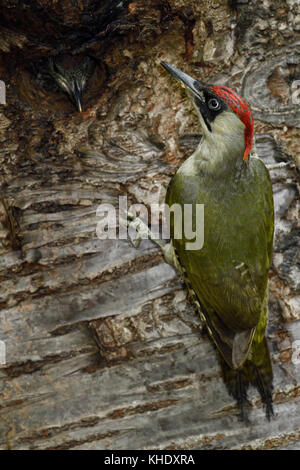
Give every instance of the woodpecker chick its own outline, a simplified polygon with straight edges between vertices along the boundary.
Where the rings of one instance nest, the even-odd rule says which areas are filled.
[[[50,57],[48,61],[48,72],[62,91],[67,94],[70,99],[76,107],[79,112],[82,112],[82,94],[88,80],[92,74],[95,68],[95,61],[88,56],[63,54],[61,55]]]

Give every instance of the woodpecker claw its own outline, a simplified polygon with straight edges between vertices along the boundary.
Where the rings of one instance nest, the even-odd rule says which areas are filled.
[[[132,244],[135,248],[138,248],[142,239],[149,239],[159,247],[164,257],[165,261],[169,264],[173,266],[181,273],[181,270],[176,257],[172,243],[167,243],[163,241],[157,239],[145,223],[139,218],[135,216],[129,212],[127,212],[127,218],[126,222],[129,229],[131,228],[135,231],[128,230],[129,237]]]
[[[292,163],[290,162],[278,162],[280,163],[272,164],[267,164],[266,166],[268,170],[272,170],[285,168],[286,167],[290,165]]]
[[[138,248],[140,244],[142,239],[149,239],[156,243],[162,250],[165,244],[157,239],[145,223],[139,218],[135,216],[129,212],[127,212],[127,225],[129,229],[128,232],[131,242],[135,248]]]

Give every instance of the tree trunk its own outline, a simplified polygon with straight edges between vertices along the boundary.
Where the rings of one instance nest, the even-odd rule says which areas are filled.
[[[297,152],[299,147],[300,21],[300,0],[248,0],[224,1],[214,0],[86,1],[30,1],[3,0],[0,9],[2,26],[0,33],[0,77],[6,85],[6,105],[0,105],[1,172],[0,231],[0,346],[6,347],[6,360],[0,369],[0,445],[2,449],[239,449],[300,448],[300,330],[299,227],[297,223]],[[291,161],[288,167],[271,172],[276,210],[276,228],[273,265],[270,275],[270,318],[267,332],[274,370],[274,397],[275,419],[268,423],[256,391],[250,389],[250,424],[240,421],[238,408],[225,389],[213,344],[201,331],[201,323],[174,268],[165,263],[157,247],[147,239],[136,250],[127,239],[97,239],[98,204],[108,203],[118,207],[119,196],[127,196],[128,204],[161,202],[169,179],[201,139],[192,106],[178,86],[160,66],[161,59],[208,83],[223,83],[242,93],[254,111],[257,152],[265,162]],[[98,65],[84,96],[83,113],[78,113],[64,94],[41,85],[34,71],[46,57],[63,52],[84,53],[96,58]]]

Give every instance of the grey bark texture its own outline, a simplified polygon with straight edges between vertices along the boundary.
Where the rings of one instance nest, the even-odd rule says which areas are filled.
[[[300,103],[300,0],[200,1],[196,0],[104,1],[34,1],[2,0],[0,8],[0,77],[6,85],[6,105],[0,105],[0,309],[0,340],[6,344],[6,363],[0,367],[0,449],[300,449],[300,290],[297,162],[299,166]],[[273,264],[270,274],[270,316],[267,333],[274,370],[274,419],[268,423],[256,391],[250,389],[250,423],[241,422],[238,409],[224,387],[213,344],[201,331],[201,323],[175,270],[165,263],[157,247],[145,239],[137,250],[126,240],[98,240],[96,208],[103,202],[118,206],[118,196],[127,196],[129,204],[141,202],[148,205],[161,200],[170,178],[185,158],[191,154],[201,137],[194,112],[182,89],[161,69],[161,59],[206,82],[225,84],[240,92],[249,102],[254,112],[257,152],[266,163],[290,161],[290,167],[271,171],[276,209],[276,227]],[[88,53],[99,62],[83,100],[84,112],[79,114],[63,93],[42,87],[31,65],[57,52]]]

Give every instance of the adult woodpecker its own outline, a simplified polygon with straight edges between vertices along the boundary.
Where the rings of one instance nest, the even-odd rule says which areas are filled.
[[[60,89],[65,93],[66,93],[80,113],[82,110],[82,94],[89,78],[93,73],[95,66],[95,61],[88,56],[78,55],[63,54],[56,56],[50,57],[48,61],[48,73],[54,80]]]
[[[171,224],[171,245],[176,258],[173,264],[178,265],[195,300],[211,337],[218,349],[225,383],[229,392],[237,401],[244,418],[249,384],[255,385],[259,392],[269,420],[273,413],[272,402],[272,368],[265,334],[268,312],[268,272],[271,265],[274,224],[273,195],[269,173],[261,160],[249,154],[253,145],[254,125],[251,110],[243,98],[226,86],[206,84],[163,62],[163,67],[186,87],[193,100],[199,115],[203,136],[198,148],[181,166],[169,184],[165,201],[170,207],[174,204],[179,204],[184,212],[184,204],[193,204],[193,224],[195,224],[195,204],[204,204],[204,244],[201,250],[186,250],[186,237],[179,239],[174,237],[174,220]]]

